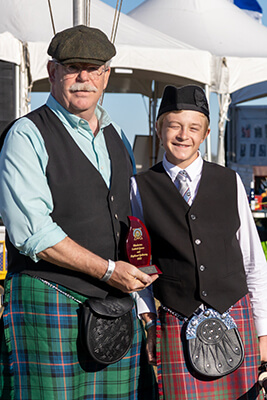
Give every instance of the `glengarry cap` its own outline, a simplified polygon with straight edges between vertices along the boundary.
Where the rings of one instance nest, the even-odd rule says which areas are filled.
[[[104,32],[96,28],[88,27],[84,25],[80,25],[69,28],[57,33],[52,40],[48,49],[48,54],[53,58],[63,64],[76,63],[90,63],[98,65],[103,65],[113,57],[116,53],[115,46],[110,41]]]
[[[157,120],[163,113],[181,110],[191,110],[200,112],[207,116],[208,119],[210,119],[209,114],[209,108],[207,100],[205,93],[202,88],[196,85],[188,85],[178,88],[170,85],[165,87],[157,117]]]

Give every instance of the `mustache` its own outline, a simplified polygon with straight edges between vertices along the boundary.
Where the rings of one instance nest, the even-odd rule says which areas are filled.
[[[83,83],[77,82],[70,86],[69,91],[72,92],[80,91],[93,92],[97,92],[98,89],[93,85],[89,83]]]

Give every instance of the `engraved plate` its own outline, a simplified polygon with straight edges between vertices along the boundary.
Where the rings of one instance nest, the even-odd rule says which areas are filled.
[[[160,274],[162,273],[156,265],[150,265],[151,253],[151,247],[150,238],[146,227],[141,220],[136,217],[128,216],[129,222],[129,229],[126,241],[126,252],[129,262],[140,269],[141,271],[146,273],[150,275],[153,274]]]

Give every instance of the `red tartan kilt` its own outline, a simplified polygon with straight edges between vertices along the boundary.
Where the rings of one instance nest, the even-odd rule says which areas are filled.
[[[257,336],[253,320],[251,307],[248,295],[235,304],[231,311],[231,315],[234,319],[239,330],[245,349],[245,359],[241,366],[234,372],[224,377],[217,379],[206,379],[192,375],[187,368],[184,355],[183,347],[185,343],[185,323],[169,313],[167,313],[160,308],[157,329],[157,351],[158,379],[160,399],[171,400],[247,400],[264,399],[261,392],[259,396],[259,387],[257,382],[258,372],[258,367],[260,362]]]

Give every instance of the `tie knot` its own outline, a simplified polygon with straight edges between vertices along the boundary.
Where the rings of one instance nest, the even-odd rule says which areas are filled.
[[[180,170],[177,176],[180,181],[181,178],[184,182],[188,176],[187,172],[185,170],[181,170],[181,172]]]
[[[187,180],[188,176],[189,177],[187,172],[185,170],[181,170],[177,175],[177,178],[179,182],[179,187],[178,189],[180,193],[184,199],[187,203],[190,203],[191,198],[191,194],[190,189]]]

